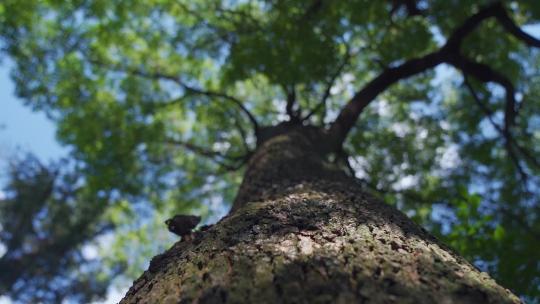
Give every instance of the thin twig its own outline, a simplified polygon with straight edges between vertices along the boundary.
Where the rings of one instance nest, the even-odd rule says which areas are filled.
[[[320,101],[316,107],[303,118],[300,120],[306,121],[326,106],[327,101],[330,96],[331,89],[334,85],[337,79],[341,74],[343,70],[347,65],[352,55],[350,54],[348,44],[347,46],[347,50],[345,55],[341,63],[336,70],[331,76],[327,84],[326,88]]]
[[[520,150],[522,149],[513,137],[511,133],[506,130],[494,121],[493,116],[493,112],[483,103],[466,75],[464,75],[464,84],[465,84],[478,107],[484,112],[490,123],[497,131],[503,138],[505,142],[505,147],[509,157],[510,157],[516,168],[521,177],[522,181],[526,184],[528,176],[524,169],[521,165],[517,156],[513,148],[514,146]]]
[[[202,89],[190,86],[183,82],[179,77],[158,72],[149,72],[138,69],[127,67],[112,66],[96,60],[91,59],[90,62],[101,67],[118,72],[126,73],[146,78],[159,80],[160,79],[174,82],[184,89],[188,94],[192,94],[219,98],[227,100],[235,104],[249,119],[253,126],[255,134],[257,134],[259,128],[258,123],[255,117],[244,105],[242,101],[235,97],[224,93],[215,91]]]
[[[242,165],[232,165],[225,162],[229,161],[236,162],[241,161],[245,160],[247,154],[239,156],[233,156],[227,155],[221,152],[202,147],[192,143],[185,141],[178,140],[172,139],[167,139],[166,143],[182,147],[189,151],[206,158],[216,163],[226,169],[232,171],[237,170]]]

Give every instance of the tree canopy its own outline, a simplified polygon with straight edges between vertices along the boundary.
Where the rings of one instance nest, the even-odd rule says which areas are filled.
[[[540,3],[536,0],[500,1],[439,0],[337,1],[313,0],[195,0],[109,1],[5,0],[0,3],[1,54],[14,62],[12,73],[17,95],[32,109],[45,112],[58,126],[58,140],[70,149],[71,164],[65,174],[54,174],[34,159],[13,170],[7,196],[0,204],[0,240],[7,250],[2,259],[19,258],[30,244],[63,237],[47,231],[48,224],[69,230],[80,224],[82,234],[66,239],[67,247],[60,252],[69,266],[60,271],[26,269],[0,288],[18,300],[55,294],[55,286],[84,283],[78,272],[102,271],[103,282],[120,272],[131,278],[144,268],[150,257],[169,245],[174,238],[168,234],[162,221],[174,213],[188,212],[203,215],[208,222],[217,219],[229,208],[246,163],[268,126],[284,123],[323,126],[335,140],[333,160],[361,180],[365,186],[430,230],[504,285],[530,301],[540,301],[540,74],[540,41],[522,29],[540,22]],[[109,265],[106,271],[84,260],[80,253],[87,247],[98,248],[100,265]],[[74,295],[60,295],[83,301],[104,295],[101,288],[81,288],[82,299]],[[59,284],[37,284],[35,289],[20,288],[29,278],[50,282],[51,275]],[[54,222],[55,208],[69,213],[70,223]],[[26,198],[27,189],[48,189],[45,197],[35,190]],[[24,222],[25,230],[17,229]]]

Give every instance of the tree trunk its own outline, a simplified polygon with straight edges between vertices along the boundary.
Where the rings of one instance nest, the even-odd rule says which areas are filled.
[[[261,144],[249,163],[246,174],[230,214],[206,231],[195,233],[192,239],[178,242],[166,252],[153,258],[147,271],[135,282],[121,303],[406,303],[520,303],[518,298],[434,238],[399,211],[369,196],[356,181],[325,161],[324,136],[317,129],[298,127],[292,131],[275,136]]]

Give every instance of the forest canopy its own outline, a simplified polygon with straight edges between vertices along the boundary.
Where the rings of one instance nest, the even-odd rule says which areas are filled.
[[[163,221],[178,212],[202,215],[205,223],[216,222],[230,207],[247,162],[268,126],[283,124],[315,125],[329,129],[343,149],[330,157],[372,193],[404,212],[500,283],[532,303],[540,302],[540,40],[526,30],[540,22],[540,2],[536,0],[502,1],[439,0],[337,1],[313,0],[153,0],[149,1],[117,0],[60,1],[54,0],[5,0],[0,3],[0,55],[14,64],[10,75],[16,85],[16,95],[31,109],[45,113],[58,127],[57,139],[70,150],[68,159],[45,165],[33,156],[16,156],[8,173],[9,181],[0,204],[0,242],[5,249],[0,258],[0,292],[19,302],[68,300],[80,303],[102,298],[114,277],[128,283],[147,267],[149,259],[171,245],[177,239],[167,231]]]

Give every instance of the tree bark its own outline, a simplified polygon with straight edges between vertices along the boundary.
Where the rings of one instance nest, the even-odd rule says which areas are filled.
[[[297,127],[272,137],[261,144],[250,161],[242,184],[230,214],[207,230],[195,233],[192,239],[178,242],[166,252],[153,258],[147,271],[135,282],[121,303],[399,303],[520,303],[518,298],[437,240],[397,210],[368,195],[357,182],[326,161],[328,151],[321,150],[326,140],[324,133],[314,128]]]

